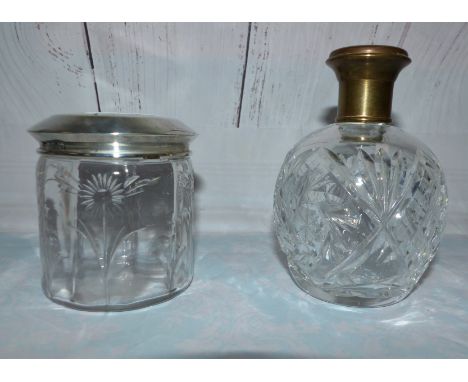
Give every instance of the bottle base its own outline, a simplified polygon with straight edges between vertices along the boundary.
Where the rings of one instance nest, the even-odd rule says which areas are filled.
[[[323,289],[317,286],[308,280],[304,280],[300,275],[296,275],[293,269],[290,268],[290,274],[293,280],[300,289],[313,297],[325,302],[340,305],[352,307],[373,308],[383,307],[395,304],[406,298],[411,292],[411,290],[403,290],[397,287],[391,288],[382,288],[378,290],[373,290],[372,296],[365,296],[366,288],[347,288],[328,290]]]

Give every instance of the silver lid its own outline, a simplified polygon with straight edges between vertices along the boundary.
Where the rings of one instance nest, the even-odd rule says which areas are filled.
[[[54,115],[33,126],[29,131],[34,138],[39,141],[41,145],[38,151],[42,153],[61,155],[96,156],[112,157],[116,158],[140,156],[147,157],[154,157],[170,155],[183,155],[189,153],[189,143],[198,135],[179,121],[172,119],[168,119],[147,115],[129,114],[93,113],[91,114],[63,115]]]

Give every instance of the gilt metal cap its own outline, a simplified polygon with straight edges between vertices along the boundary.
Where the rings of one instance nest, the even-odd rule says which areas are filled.
[[[391,122],[391,109],[394,83],[400,71],[411,62],[407,52],[399,47],[380,45],[361,45],[342,48],[332,51],[326,63],[334,70],[339,82],[339,98],[336,122],[360,122],[387,123]]]
[[[106,157],[154,157],[170,155],[183,155],[189,153],[189,143],[196,137],[196,133],[178,120],[162,118],[149,115],[129,114],[93,113],[91,114],[61,115],[54,115],[33,126],[29,131],[32,136],[41,143],[39,152],[49,154]]]

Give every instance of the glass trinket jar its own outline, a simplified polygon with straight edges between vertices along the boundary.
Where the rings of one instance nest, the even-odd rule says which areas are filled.
[[[96,113],[80,115],[58,115],[50,117],[28,130],[40,143],[40,158],[37,165],[37,180],[41,260],[43,273],[42,284],[45,295],[57,303],[82,310],[109,311],[133,309],[161,302],[177,295],[188,287],[193,277],[192,206],[194,180],[189,151],[189,142],[197,135],[178,121],[150,116]]]
[[[443,172],[435,155],[418,139],[391,125],[391,107],[394,82],[398,74],[410,61],[406,51],[397,47],[372,45],[341,48],[332,52],[327,62],[335,71],[339,84],[339,100],[336,122],[305,137],[287,154],[277,180],[274,198],[274,225],[281,249],[286,254],[290,273],[298,286],[311,295],[322,300],[344,305],[374,307],[393,304],[405,298],[415,287],[436,253],[445,224],[447,193]]]

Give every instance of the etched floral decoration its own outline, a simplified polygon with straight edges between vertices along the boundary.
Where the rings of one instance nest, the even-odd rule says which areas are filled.
[[[45,157],[39,162],[38,173],[39,194],[38,198],[40,206],[44,269],[44,289],[47,295],[58,302],[88,307],[98,306],[100,310],[132,304],[136,301],[162,300],[188,287],[193,273],[193,253],[191,231],[193,172],[189,159],[169,161],[117,162],[67,160]]]
[[[138,195],[143,193],[146,187],[155,185],[159,182],[160,177],[141,179],[139,175],[127,176],[123,182],[119,171],[100,172],[94,173],[80,182],[68,171],[62,166],[54,164],[56,170],[53,178],[57,183],[63,198],[68,199],[67,194],[74,194],[78,196],[78,200],[76,224],[71,227],[80,235],[88,241],[98,261],[99,267],[104,271],[104,281],[106,300],[109,300],[109,293],[107,289],[109,268],[116,249],[125,237],[142,228],[141,224],[135,214],[137,208],[136,201],[132,200]]]
[[[104,174],[99,174],[95,175],[93,174],[91,179],[85,180],[87,181],[80,186],[80,191],[83,199],[82,204],[87,210],[94,211],[97,213],[103,213],[107,211],[112,214],[120,212],[122,208],[123,199],[125,196],[123,186],[118,182],[117,178],[113,178],[112,175]]]
[[[109,221],[109,219],[116,219],[119,215],[123,215],[126,202],[131,202],[128,198],[141,194],[146,186],[153,185],[159,181],[159,177],[148,179],[141,179],[137,174],[126,179],[123,184],[116,177],[111,174],[103,173],[91,174],[91,178],[80,184],[79,195],[81,199],[81,204],[87,212],[91,212],[90,224],[86,224],[85,218],[78,218],[78,227],[82,229],[83,233],[92,244],[97,253],[101,268],[107,269],[112,259],[113,254],[119,243],[124,236],[139,228],[137,219],[131,219],[132,213],[129,211],[123,222],[117,221]],[[91,220],[95,218],[99,218],[100,226],[94,228],[94,233],[92,226],[96,224]],[[100,244],[98,237],[103,241]],[[99,235],[99,229],[102,230]],[[130,210],[132,206],[127,209]]]
[[[140,308],[170,299],[187,288],[193,278],[192,216],[193,172],[190,158],[189,143],[196,137],[196,133],[179,121],[150,115],[93,113],[72,115],[54,115],[38,123],[29,130],[40,145],[36,172],[43,290],[45,295],[55,302],[78,309],[98,311],[116,311]]]
[[[133,176],[125,180],[124,184],[120,183],[117,178],[105,173],[104,174],[98,173],[80,185],[80,194],[83,200],[81,203],[87,211],[93,211],[97,214],[103,214],[107,213],[114,214],[122,212],[124,198],[135,196],[143,192],[143,187],[156,184],[159,181],[159,177],[148,179],[140,180],[138,175]]]

